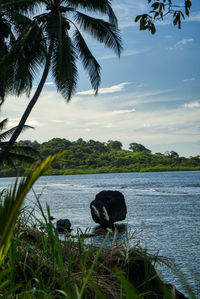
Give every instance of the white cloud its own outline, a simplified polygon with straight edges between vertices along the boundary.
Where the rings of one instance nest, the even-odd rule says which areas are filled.
[[[195,101],[190,103],[186,103],[182,106],[185,108],[190,108],[195,109],[196,108],[200,108],[200,100]]]
[[[121,1],[118,1],[118,3],[113,3],[113,5],[112,6],[118,18],[119,24],[119,28],[122,29],[124,28],[137,26],[139,25],[134,22],[136,15],[141,14],[148,10],[148,5],[147,7],[146,1],[141,1],[135,0],[137,1],[131,0],[125,0]]]
[[[111,123],[106,123],[108,124],[104,125],[104,129],[105,128],[109,129],[114,127],[115,126]]]
[[[41,122],[39,122],[35,119],[31,119],[31,118],[27,120],[26,125],[31,126],[35,128],[36,127],[42,127],[43,125],[43,123]],[[18,125],[18,124],[20,120],[19,118],[9,118],[8,127],[8,129],[12,128]]]
[[[174,45],[175,46],[168,48],[171,50],[183,49],[183,45],[184,46],[189,43],[193,42],[195,40],[192,38],[188,38],[190,39],[185,39],[181,40]]]
[[[149,90],[145,89],[140,92],[126,92],[126,97],[121,94],[110,94],[109,101],[106,93],[99,97],[87,97],[75,96],[68,105],[56,91],[46,91],[41,95],[40,100],[34,108],[32,112],[29,124],[34,126],[36,130],[28,130],[21,135],[20,139],[36,140],[42,142],[49,140],[55,137],[64,138],[71,140],[75,140],[81,137],[85,140],[93,139],[106,142],[110,139],[121,141],[125,147],[131,142],[136,142],[141,143],[150,148],[154,145],[155,151],[160,151],[160,146],[167,150],[169,144],[176,143],[186,143],[190,144],[199,142],[199,114],[200,100],[184,105],[175,109],[169,108],[162,109],[157,109],[150,111],[144,110],[145,106],[140,104],[149,103],[157,100],[161,101],[166,99],[170,102],[174,99],[170,94],[164,95],[169,90]],[[21,106],[16,105],[16,99],[12,98],[12,110],[10,116],[11,101],[6,101],[3,107],[2,112],[10,119],[17,124],[24,108]],[[27,100],[23,100],[21,104],[27,104]],[[140,105],[136,112],[134,107]],[[190,152],[190,147],[188,147],[188,155]]]
[[[66,121],[62,120],[54,119],[52,120],[51,121],[51,122],[58,123],[64,123]]]
[[[47,82],[46,81],[45,86],[54,86],[56,84],[53,82]]]
[[[186,78],[181,81],[185,82],[194,81],[197,79],[193,77],[191,78]]]
[[[125,86],[132,83],[128,82],[124,82],[122,83],[105,88],[100,88],[98,92],[98,94],[107,94],[119,92],[123,91]],[[76,95],[93,95],[95,94],[94,90],[87,90],[85,91],[77,92]]]
[[[107,113],[110,115],[118,115],[130,113],[137,111],[135,109],[132,109],[128,110],[115,110]]]
[[[191,13],[190,17],[186,20],[190,21],[200,21],[200,11],[196,11],[196,12]]]
[[[128,50],[124,52],[121,54],[121,57],[131,56],[140,54],[144,52],[144,50]],[[103,60],[106,59],[111,59],[116,58],[118,57],[114,54],[107,54],[109,55],[105,55],[98,58],[101,59]]]

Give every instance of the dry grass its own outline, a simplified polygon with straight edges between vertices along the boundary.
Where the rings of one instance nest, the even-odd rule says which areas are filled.
[[[80,241],[76,242],[72,240],[61,242],[62,260],[64,274],[52,254],[51,246],[45,234],[37,230],[25,227],[21,232],[16,252],[15,277],[15,283],[34,285],[34,279],[39,276],[42,284],[46,286],[49,291],[54,292],[53,298],[62,297],[56,290],[64,290],[72,295],[73,299],[77,289],[80,290],[94,262],[96,256],[100,248],[82,243],[80,248]],[[112,299],[127,298],[122,285],[119,279],[119,275],[125,277],[131,284],[138,295],[148,291],[148,295],[141,298],[164,298],[164,291],[165,285],[158,276],[155,269],[152,265],[152,257],[141,251],[134,249],[130,250],[127,255],[126,247],[120,246],[108,248],[102,248],[99,254],[98,259],[94,266],[91,277],[89,277],[84,294],[83,298],[93,299],[96,298],[107,298]]]

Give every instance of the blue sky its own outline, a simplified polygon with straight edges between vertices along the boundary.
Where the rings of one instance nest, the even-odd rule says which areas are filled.
[[[34,126],[35,130],[29,130],[20,135],[19,140],[36,140],[40,142],[47,141],[55,137],[65,138],[71,140],[83,139],[88,140],[92,139],[101,141],[118,140],[123,143],[123,147],[127,149],[131,141],[143,144],[153,152],[164,152],[168,150],[175,150],[182,156],[195,156],[200,154],[200,61],[199,57],[200,51],[200,0],[194,0],[190,17],[183,22],[181,31],[174,27],[169,19],[157,25],[157,32],[154,36],[147,32],[141,32],[134,20],[136,15],[146,12],[148,8],[146,0],[113,0],[113,8],[118,18],[124,49],[119,60],[112,51],[105,48],[92,39],[88,38],[88,44],[101,66],[101,85],[98,96],[94,96],[86,73],[80,65],[79,72],[79,81],[77,91],[69,104],[58,94],[50,76],[40,98],[33,110],[27,123]],[[22,97],[18,98],[8,97],[1,111],[1,118],[8,117],[10,121],[9,125],[13,126],[17,124],[28,102],[28,98]],[[38,75],[35,85],[40,80]]]

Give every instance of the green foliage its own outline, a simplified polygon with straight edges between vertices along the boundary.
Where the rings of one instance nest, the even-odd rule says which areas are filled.
[[[100,66],[87,45],[82,34],[83,31],[107,47],[111,49],[119,56],[122,50],[122,43],[117,23],[117,19],[108,0],[100,1],[88,0],[89,1],[41,0],[16,0],[8,3],[4,2],[0,6],[0,24],[3,23],[4,27],[8,27],[0,38],[6,48],[0,55],[0,99],[3,101],[6,95],[12,93],[18,96],[25,93],[29,96],[34,78],[40,69],[44,67],[41,79],[32,98],[26,108],[16,129],[10,139],[4,150],[0,155],[0,165],[5,160],[22,130],[29,116],[41,93],[50,70],[58,92],[69,102],[72,96],[75,92],[78,80],[78,74],[77,63],[79,58],[82,62],[84,69],[88,72],[91,85],[97,95],[101,79],[100,76]],[[13,43],[9,42],[8,37],[11,31],[13,22],[21,30],[13,30],[15,33]],[[99,13],[104,14],[110,21],[97,18]],[[10,12],[11,10],[19,15],[17,21]],[[94,17],[87,15],[88,11],[93,13]],[[4,16],[2,20],[1,15]]]
[[[83,65],[84,69],[88,72],[91,84],[97,94],[100,81],[100,66],[87,45],[82,34],[84,31],[115,52],[119,57],[122,49],[121,40],[117,24],[117,19],[112,9],[110,2],[106,0],[94,2],[90,0],[86,1],[66,1],[36,0],[28,1],[16,0],[9,3],[3,2],[0,6],[3,18],[0,18],[0,23],[2,22],[2,29],[0,37],[5,44],[6,50],[0,56],[0,75],[4,78],[3,72],[8,75],[4,93],[12,92],[18,95],[25,92],[29,95],[32,87],[32,82],[38,71],[40,66],[43,66],[47,61],[48,67],[47,74],[50,66],[51,68],[53,77],[59,92],[69,101],[72,95],[75,91],[78,76],[76,64],[79,57]],[[109,22],[101,19],[86,15],[89,10],[93,15],[101,13],[109,18]],[[13,43],[9,43],[8,36],[15,30]]]
[[[53,164],[52,167],[47,170],[46,175],[77,174],[126,172],[161,171],[197,170],[200,169],[200,158],[199,156],[187,158],[181,157],[174,151],[167,151],[163,154],[161,153],[151,154],[151,151],[141,144],[135,143],[131,143],[129,147],[132,151],[121,149],[122,145],[121,141],[113,141],[109,140],[107,143],[91,140],[87,141],[87,142],[80,138],[76,141],[71,141],[64,139],[54,138],[49,141],[44,143],[32,142],[28,140],[18,142],[17,146],[31,146],[39,152],[41,159],[45,159],[49,155],[64,150],[66,151],[60,160]],[[15,176],[17,172],[13,169],[8,167],[0,167],[0,176]],[[27,164],[22,163],[16,165],[19,174],[22,174],[27,167]]]
[[[60,157],[62,153],[60,153],[53,156],[49,156],[41,165],[35,164],[35,166],[28,172],[26,176],[21,179],[20,181],[16,180],[13,186],[9,189],[2,193],[1,192],[0,211],[0,267],[3,263],[6,255],[8,251],[11,244],[11,240],[17,219],[20,213],[21,207],[26,196],[35,182],[52,164],[52,163],[57,161]]]
[[[37,159],[39,158],[39,154],[36,149],[27,144],[26,145],[24,144],[20,146],[19,144],[14,144],[12,148],[4,162],[5,163],[15,168],[15,163],[16,161],[20,162],[24,162],[28,164],[33,163]],[[5,119],[0,122],[0,153],[4,150],[7,145],[8,142],[5,140],[8,138],[12,135],[16,128],[17,127],[14,127],[8,130],[5,130],[9,119]],[[25,124],[23,130],[25,130],[29,128],[34,128]]]
[[[133,151],[134,152],[142,152],[151,153],[151,151],[141,144],[136,143],[132,143],[129,145],[129,149]]]
[[[151,3],[151,7],[149,12],[141,15],[136,16],[135,21],[135,22],[139,22],[140,26],[140,30],[149,30],[152,34],[156,34],[156,29],[155,22],[161,20],[162,22],[164,18],[169,15],[172,15],[173,19],[172,21],[174,25],[174,26],[178,26],[179,29],[181,29],[182,22],[185,18],[185,16],[189,17],[192,4],[192,0],[185,0],[183,5],[182,3],[177,5],[174,0],[159,0],[161,1],[153,0],[148,0],[148,4],[150,5]]]
[[[100,298],[98,299],[111,298],[115,299],[122,298],[159,298],[172,299],[171,287],[162,280],[157,273],[154,266],[156,262],[164,260],[157,256],[151,255],[145,250],[141,248],[138,242],[134,247],[130,247],[130,238],[134,238],[134,232],[132,236],[127,236],[122,246],[116,245],[110,248],[104,248],[104,241],[99,248],[86,242],[87,232],[82,232],[79,228],[75,237],[69,234],[65,235],[65,242],[61,241],[57,230],[51,221],[49,207],[47,204],[47,212],[43,210],[38,196],[35,194],[38,207],[42,218],[35,216],[33,209],[28,208],[20,209],[22,203],[29,190],[37,179],[50,165],[58,160],[62,153],[48,157],[45,162],[40,165],[36,165],[20,182],[17,181],[10,189],[1,194],[0,219],[0,297],[5,298],[68,298],[72,299],[93,298]],[[181,272],[174,268],[174,272],[178,275],[182,284],[191,299],[197,299],[197,297],[187,280]]]

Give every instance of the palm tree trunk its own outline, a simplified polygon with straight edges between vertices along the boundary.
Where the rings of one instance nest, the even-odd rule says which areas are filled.
[[[14,144],[21,132],[24,126],[26,121],[30,114],[33,108],[39,97],[47,78],[49,72],[51,61],[52,54],[54,42],[54,38],[52,38],[50,42],[49,48],[46,61],[45,66],[42,77],[36,90],[25,111],[22,116],[20,121],[15,131],[11,137],[6,147],[0,156],[0,166],[3,162],[7,157]]]

